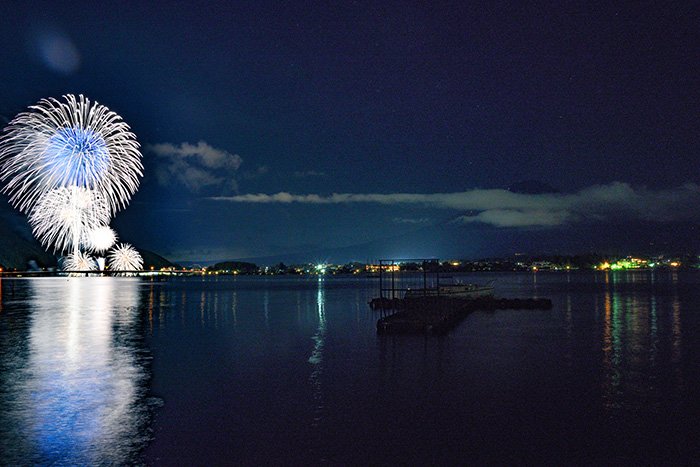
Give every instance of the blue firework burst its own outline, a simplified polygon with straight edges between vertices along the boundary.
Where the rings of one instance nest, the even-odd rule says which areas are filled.
[[[111,214],[126,206],[131,196],[137,190],[142,172],[141,156],[135,136],[119,115],[100,104],[91,101],[83,96],[65,95],[62,100],[52,99],[43,99],[11,121],[0,140],[0,180],[6,182],[2,192],[8,194],[13,205],[20,210],[28,213],[44,194],[60,188],[76,188],[94,190],[106,200]]]
[[[47,175],[60,187],[77,186],[91,189],[95,189],[108,172],[110,165],[110,154],[105,141],[102,136],[89,128],[71,127],[59,129],[50,137],[43,156]]]

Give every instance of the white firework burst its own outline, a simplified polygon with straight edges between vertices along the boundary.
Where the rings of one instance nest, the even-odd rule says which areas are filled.
[[[8,195],[13,206],[24,212],[29,212],[42,195],[54,189],[76,187],[85,188],[100,193],[107,203],[111,215],[124,208],[137,189],[143,169],[139,145],[129,127],[119,115],[100,104],[93,102],[81,95],[77,97],[69,94],[59,100],[52,98],[41,100],[27,111],[19,114],[8,125],[0,142],[0,180],[7,183],[2,191]]]
[[[117,271],[131,271],[142,270],[143,266],[143,260],[140,254],[129,244],[120,244],[111,251],[108,257],[109,269]]]
[[[97,269],[97,264],[95,260],[90,256],[80,251],[76,251],[76,252],[65,257],[63,265],[63,269],[66,271],[92,271]]]
[[[72,187],[70,188],[59,188],[47,192],[39,198],[37,203],[30,212],[28,218],[36,238],[47,248],[53,247],[54,251],[74,251],[86,243],[87,234],[109,223],[109,212],[106,200],[97,192],[83,188]]]
[[[83,188],[73,187],[54,189],[43,194],[29,214],[28,219],[33,230],[35,236],[46,248],[53,247],[54,251],[75,251],[82,245],[86,243],[87,234],[109,223],[109,212],[106,200],[97,192]]]
[[[117,235],[109,226],[101,226],[100,227],[94,228],[88,231],[85,237],[85,246],[89,251],[96,252],[104,252],[113,246],[117,240]]]

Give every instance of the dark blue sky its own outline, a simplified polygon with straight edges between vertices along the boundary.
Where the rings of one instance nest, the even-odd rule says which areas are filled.
[[[141,189],[113,224],[122,238],[176,260],[210,260],[281,255],[291,253],[339,261],[389,255],[428,256],[477,256],[539,250],[578,252],[610,247],[629,249],[666,241],[649,237],[642,229],[665,231],[676,225],[698,223],[700,124],[700,12],[690,4],[617,3],[594,8],[585,3],[555,2],[524,6],[522,2],[310,3],[268,2],[5,2],[0,9],[3,46],[0,50],[0,115],[4,122],[43,97],[80,92],[118,112],[132,127],[142,145],[146,172]],[[560,194],[515,194],[504,189],[530,179],[555,188]],[[636,226],[621,237],[591,235],[610,224]]]

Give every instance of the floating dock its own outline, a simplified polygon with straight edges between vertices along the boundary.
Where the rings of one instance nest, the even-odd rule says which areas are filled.
[[[438,259],[383,259],[371,267],[378,273],[378,296],[369,302],[371,309],[379,311],[382,316],[377,322],[377,332],[381,334],[445,334],[461,322],[466,316],[475,311],[492,311],[501,309],[548,310],[552,308],[552,300],[545,298],[494,298],[492,285],[464,284],[442,274],[443,266]]]
[[[419,297],[407,299],[393,298],[375,298],[370,303],[370,307],[374,310],[394,312],[377,320],[377,332],[381,334],[444,334],[448,332],[463,320],[466,316],[475,311],[492,311],[502,309],[548,310],[552,308],[552,300],[545,298],[532,298],[528,299],[485,297],[470,299],[457,298],[443,296]]]

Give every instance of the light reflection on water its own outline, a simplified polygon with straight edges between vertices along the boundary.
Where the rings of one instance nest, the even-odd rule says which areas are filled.
[[[687,368],[697,364],[698,346],[686,343],[687,326],[697,330],[698,274],[689,274],[683,279],[669,273],[541,273],[495,275],[498,295],[551,297],[555,307],[550,311],[502,311],[473,314],[446,337],[376,336],[376,314],[366,306],[377,284],[344,278],[259,278],[217,279],[206,282],[173,281],[155,291],[166,296],[167,309],[157,310],[152,340],[164,367],[175,368],[186,357],[197,367],[216,355],[216,370],[188,381],[197,391],[158,371],[153,382],[167,403],[155,423],[164,434],[148,448],[147,459],[217,462],[224,451],[242,463],[262,460],[301,463],[428,462],[436,451],[436,462],[471,458],[492,461],[502,459],[520,460],[569,459],[573,448],[580,459],[600,459],[609,453],[618,461],[689,451],[692,442],[681,448],[692,404]],[[194,429],[179,434],[182,425],[203,427],[205,423],[216,427],[216,432],[201,429],[210,440],[206,447],[178,448],[185,440],[203,434]],[[185,352],[172,348],[174,343],[187,342]],[[464,279],[485,283],[482,274]],[[224,394],[211,388],[232,388]],[[691,388],[697,388],[698,378],[693,376]],[[190,415],[180,409],[192,406]]]
[[[0,317],[2,448],[17,459],[23,456],[31,463],[68,463],[54,453],[69,453],[75,463],[131,463],[145,442],[149,421],[148,385],[165,400],[154,422],[155,437],[146,449],[145,460],[162,464],[281,463],[304,464],[461,463],[465,461],[593,461],[667,460],[667,455],[693,452],[697,410],[692,409],[700,375],[700,340],[691,338],[700,332],[700,274],[585,272],[557,274],[541,272],[534,274],[495,274],[498,295],[551,297],[554,307],[549,311],[502,311],[472,314],[446,337],[376,336],[376,314],[366,306],[377,284],[353,278],[317,277],[177,279],[156,283],[110,283],[98,291],[99,280],[88,279],[89,288],[25,281],[24,296],[3,284]],[[483,275],[465,276],[464,281],[487,282]],[[152,381],[147,356],[154,354]]]
[[[148,358],[139,329],[139,279],[105,278],[38,278],[21,282],[24,287],[28,286],[26,301],[11,312],[6,307],[2,318],[19,325],[11,329],[3,329],[3,337],[10,337],[15,345],[23,343],[24,351],[1,344],[3,390],[0,397],[3,425],[1,439],[3,464],[96,465],[134,463],[149,438],[148,424],[149,412],[146,395],[148,379]]]
[[[313,369],[311,373],[310,378],[313,388],[313,397],[315,404],[315,414],[312,426],[317,427],[321,419],[323,407],[323,390],[321,378],[323,373],[323,354],[325,342],[326,326],[325,305],[324,282],[324,278],[319,276],[316,306],[318,317],[318,327],[316,332],[312,338],[314,345],[312,353],[308,360]]]
[[[604,278],[603,310],[604,314],[603,336],[603,403],[610,416],[616,416],[619,412],[632,413],[643,411],[658,411],[664,401],[681,399],[684,388],[683,372],[681,359],[682,339],[680,318],[681,308],[677,286],[678,278],[676,272],[670,275],[670,293],[657,295],[646,284],[654,285],[656,281],[654,273],[639,273],[617,274],[606,272]],[[670,386],[662,381],[664,374],[672,374],[675,379]],[[639,287],[640,283],[642,288],[631,294],[628,286]],[[664,312],[660,312],[659,306],[664,306]],[[664,336],[658,335],[664,331],[668,334]]]

